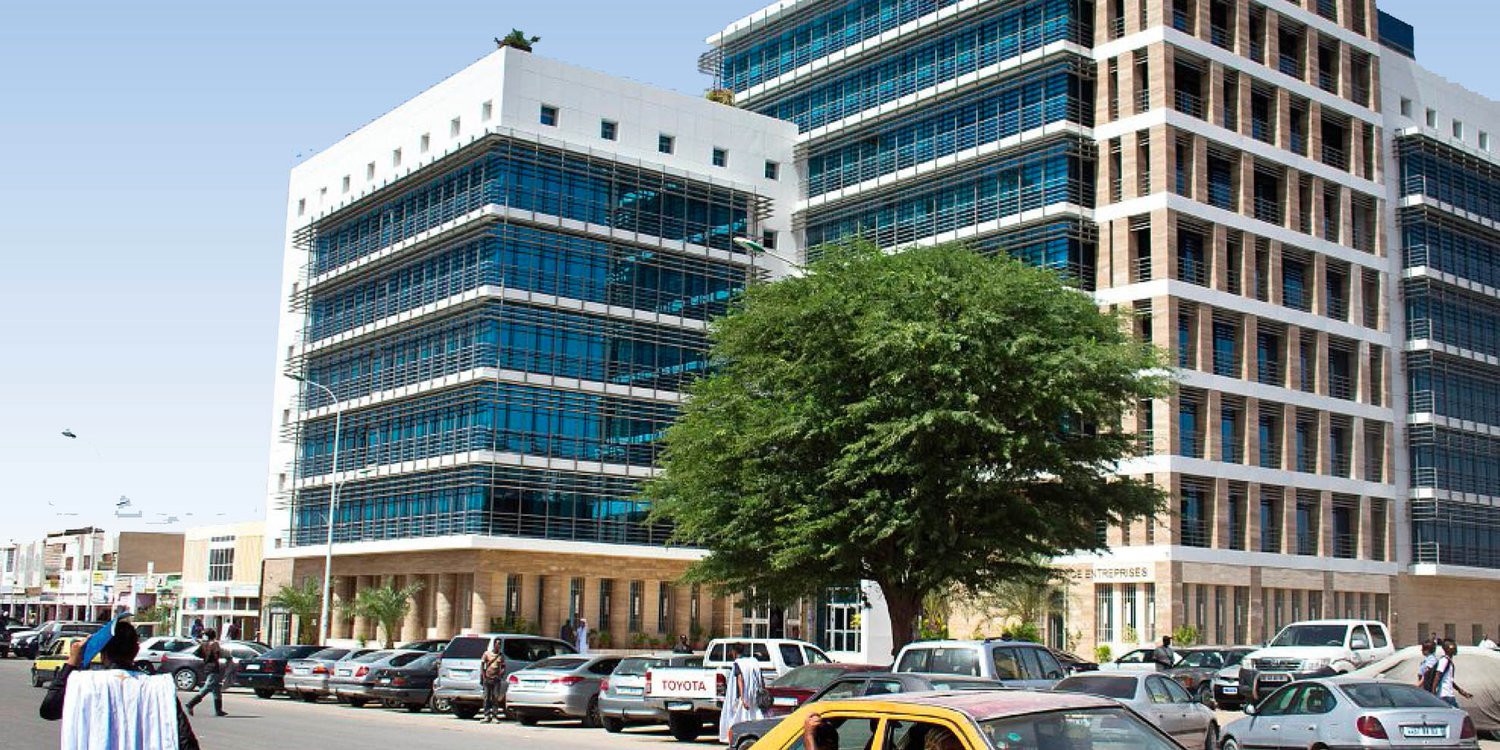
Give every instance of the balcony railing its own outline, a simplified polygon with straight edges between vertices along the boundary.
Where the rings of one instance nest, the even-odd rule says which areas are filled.
[[[1303,473],[1316,473],[1317,469],[1316,455],[1313,450],[1309,449],[1297,452],[1297,465],[1296,470]]]
[[[1213,358],[1213,368],[1214,374],[1226,377],[1239,377],[1239,358],[1232,352],[1215,351]]]
[[[1294,129],[1289,136],[1289,149],[1295,153],[1306,156],[1307,152],[1307,139],[1305,134]]]
[[[1350,534],[1335,535],[1333,542],[1333,553],[1335,558],[1348,559],[1353,559],[1357,556],[1358,543],[1357,536]]]
[[[1256,219],[1277,225],[1282,225],[1282,211],[1279,202],[1275,200],[1259,197],[1254,198],[1254,213]]]
[[[1261,468],[1272,469],[1281,469],[1281,447],[1279,442],[1273,442],[1268,444],[1262,444],[1259,459],[1257,463]]]
[[[1263,384],[1277,387],[1282,386],[1285,381],[1284,369],[1281,362],[1274,360],[1262,361],[1258,364],[1257,371],[1257,382]]]
[[[1132,282],[1139,282],[1150,281],[1153,275],[1152,260],[1149,254],[1144,254],[1135,260],[1131,265],[1131,278]]]
[[[1242,463],[1244,454],[1237,443],[1228,443],[1222,446],[1221,455],[1223,462],[1237,464]]]
[[[1223,126],[1232,131],[1238,131],[1238,114],[1237,103],[1231,99],[1226,98],[1223,105],[1222,112]]]
[[[1283,53],[1280,53],[1278,63],[1278,69],[1283,73],[1298,79],[1302,79],[1302,69],[1301,62],[1297,57]]]
[[[1113,19],[1110,24],[1110,39],[1117,39],[1122,38],[1125,34],[1125,18],[1121,16]]]
[[[1211,43],[1224,49],[1232,49],[1233,45],[1233,37],[1230,31],[1224,27],[1217,25],[1211,25],[1210,30],[1210,39]]]
[[[1150,100],[1150,92],[1148,88],[1137,92],[1135,98],[1136,112],[1140,113],[1148,111],[1151,107]]]
[[[1368,86],[1357,82],[1351,86],[1351,97],[1354,102],[1363,106],[1370,106],[1370,90]]]
[[[1265,64],[1265,53],[1264,44],[1258,41],[1252,40],[1250,44],[1249,56],[1252,61],[1261,64]]]
[[[1178,111],[1200,119],[1204,118],[1203,99],[1198,95],[1189,91],[1180,89],[1175,90],[1174,107]]]
[[[1347,452],[1338,452],[1331,456],[1331,471],[1332,475],[1338,477],[1349,478],[1351,473],[1351,463]]]
[[[1172,24],[1174,29],[1187,33],[1192,33],[1189,16],[1186,12],[1179,10],[1174,10],[1172,14]]]
[[[1317,555],[1318,542],[1317,535],[1311,532],[1298,532],[1296,535],[1296,554],[1310,556]]]
[[[1337,93],[1337,77],[1333,72],[1325,70],[1320,70],[1318,74],[1318,84],[1320,88],[1330,93]]]
[[[1342,170],[1348,170],[1348,159],[1347,154],[1344,150],[1334,146],[1324,144],[1322,148],[1322,156],[1321,161],[1330,166]]]
[[[1202,286],[1207,284],[1206,264],[1201,261],[1179,255],[1177,267],[1178,279],[1190,283]]]
[[[1182,518],[1180,522],[1180,541],[1182,546],[1195,547],[1209,547],[1209,526],[1207,521],[1198,519]]]
[[[1208,196],[1210,204],[1221,209],[1233,211],[1235,209],[1234,202],[1234,194],[1232,186],[1227,180],[1216,180],[1211,178],[1208,185]]]
[[[1349,304],[1347,298],[1340,296],[1329,296],[1328,303],[1327,316],[1335,320],[1348,321]]]
[[[1378,482],[1383,482],[1384,478],[1384,474],[1383,470],[1384,466],[1383,456],[1378,452],[1368,452],[1366,456],[1366,462],[1364,468],[1364,477],[1365,481]]]
[[[1272,124],[1269,120],[1252,117],[1251,128],[1251,134],[1254,139],[1270,144],[1274,143],[1275,130]]]
[[[1282,548],[1281,531],[1279,525],[1274,525],[1269,527],[1262,527],[1259,547],[1261,552],[1272,553],[1280,553]]]
[[[1317,5],[1317,11],[1319,15],[1331,21],[1337,22],[1337,5],[1335,0],[1318,0]]]
[[[1349,400],[1353,400],[1353,388],[1350,376],[1329,374],[1328,379],[1329,395],[1334,398]]]
[[[1123,190],[1123,178],[1117,176],[1110,181],[1110,201],[1117,203],[1122,200]]]
[[[1155,454],[1154,431],[1150,430],[1143,430],[1136,433],[1135,439],[1137,451],[1139,455],[1150,455]]]

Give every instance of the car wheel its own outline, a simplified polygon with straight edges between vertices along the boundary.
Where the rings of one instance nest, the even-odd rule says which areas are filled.
[[[1205,682],[1199,685],[1195,693],[1196,700],[1206,706],[1213,707],[1214,703],[1213,693],[1210,684]]]
[[[1205,733],[1203,750],[1216,750],[1218,742],[1218,728],[1216,724],[1210,723]]]
[[[451,709],[453,714],[458,718],[462,720],[472,720],[479,714],[480,707],[476,705],[468,704],[453,703]]]
[[[613,734],[622,732],[625,727],[625,723],[623,719],[612,717],[601,717],[601,723],[606,732]]]
[[[405,705],[405,709],[410,713],[420,713],[426,707],[421,703],[409,703]]]
[[[601,717],[599,711],[598,699],[597,696],[590,700],[582,721],[583,728],[598,728],[602,723]]]
[[[270,699],[275,695],[276,691],[274,689],[258,688],[254,690],[254,694],[261,699]]]
[[[669,717],[668,723],[671,734],[678,742],[695,742],[702,732],[703,723],[696,715],[690,715],[674,714]]]
[[[181,691],[192,691],[197,687],[198,681],[196,673],[190,669],[184,668],[176,671],[173,675],[174,682],[177,689]]]
[[[748,750],[757,742],[759,738],[754,736],[746,736],[740,740],[736,746],[735,750]]]
[[[524,726],[535,726],[539,720],[537,716],[528,712],[517,711],[516,713],[518,722]]]
[[[362,708],[368,703],[367,699],[361,698],[354,698],[353,697],[346,699],[349,705],[355,708]]]
[[[1232,737],[1227,737],[1221,741],[1220,750],[1240,750],[1240,746],[1237,740]]]
[[[446,698],[441,698],[434,696],[430,700],[430,709],[435,713],[450,713],[452,709],[452,705],[450,700]]]

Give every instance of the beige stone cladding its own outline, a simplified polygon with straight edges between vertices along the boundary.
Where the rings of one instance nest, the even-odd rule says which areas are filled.
[[[1395,639],[1401,644],[1410,644],[1435,632],[1446,638],[1452,638],[1461,646],[1475,645],[1484,635],[1493,640],[1500,640],[1500,580],[1440,575],[1416,575],[1402,574],[1395,581],[1394,610],[1391,625]]]
[[[464,632],[489,632],[510,622],[536,633],[557,637],[565,618],[576,609],[597,633],[610,635],[597,646],[623,648],[671,643],[680,635],[696,635],[699,640],[735,631],[740,621],[740,612],[727,598],[714,596],[708,587],[681,582],[689,563],[678,560],[493,550],[436,551],[336,556],[333,563],[333,599],[335,606],[353,599],[361,589],[382,585],[406,586],[419,582],[422,587],[395,641],[450,637]],[[309,577],[321,582],[323,558],[268,559],[263,586],[269,597],[283,585],[299,585]],[[372,640],[384,637],[376,624],[336,614],[330,625],[331,640]]]

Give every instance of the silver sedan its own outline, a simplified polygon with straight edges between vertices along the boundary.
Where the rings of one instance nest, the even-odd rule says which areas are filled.
[[[1218,743],[1218,728],[1214,712],[1176,682],[1156,673],[1116,671],[1080,673],[1066,678],[1055,686],[1054,691],[1090,694],[1114,699],[1135,711],[1187,749],[1215,750]]]
[[[1224,727],[1222,750],[1265,747],[1420,748],[1435,750],[1471,750],[1478,747],[1475,725],[1462,710],[1452,708],[1433,695],[1410,684],[1359,677],[1343,676],[1300,680],[1274,691],[1257,706],[1246,705],[1247,716]]]
[[[617,656],[568,655],[547,658],[509,675],[506,696],[506,711],[524,725],[533,725],[542,719],[581,719],[585,727],[601,726],[602,718],[599,709],[599,694],[601,682],[610,675],[623,659]]]

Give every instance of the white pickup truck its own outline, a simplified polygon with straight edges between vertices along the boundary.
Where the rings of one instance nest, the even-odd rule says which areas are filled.
[[[674,738],[683,742],[695,741],[703,732],[705,724],[717,722],[727,690],[733,649],[738,648],[742,655],[757,659],[768,683],[791,669],[808,664],[830,663],[829,657],[815,645],[796,640],[739,638],[735,639],[717,639],[709,643],[702,668],[662,668],[647,670],[645,699],[646,707],[667,712],[669,727]]]

